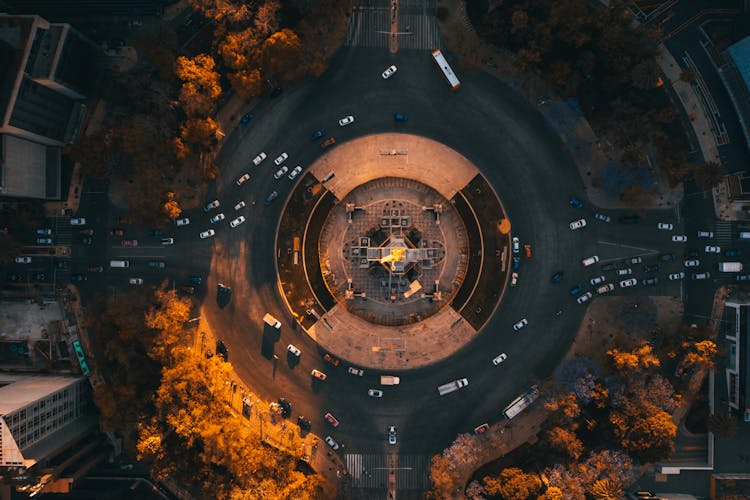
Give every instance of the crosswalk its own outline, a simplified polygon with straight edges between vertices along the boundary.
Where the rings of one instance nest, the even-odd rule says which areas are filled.
[[[397,455],[394,467],[393,456],[381,454],[345,454],[344,458],[351,478],[351,488],[359,490],[378,490],[383,493],[383,499],[388,486],[390,474],[395,475],[397,490],[415,490],[426,491],[431,485],[429,475],[430,457],[426,455]],[[366,496],[364,493],[357,498]]]
[[[723,248],[731,247],[732,237],[732,225],[731,221],[725,221],[717,220],[715,223],[715,237],[717,245]]]
[[[399,2],[398,19],[398,49],[408,49],[431,50],[441,47],[440,33],[435,14],[435,0],[403,0]],[[387,0],[370,0],[355,8],[349,24],[346,45],[354,47],[389,48],[389,43],[391,3]]]

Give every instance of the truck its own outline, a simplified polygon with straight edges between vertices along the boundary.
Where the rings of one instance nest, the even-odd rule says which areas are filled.
[[[381,375],[380,380],[380,384],[383,385],[398,385],[400,382],[400,378],[396,376],[388,375]]]
[[[719,272],[731,273],[740,272],[743,270],[743,264],[740,262],[718,262],[718,268]]]
[[[538,386],[534,385],[526,392],[514,400],[504,409],[503,414],[506,418],[511,419],[520,413],[536,401],[539,396]]]
[[[266,313],[263,318],[263,321],[270,326],[278,330],[281,326],[281,323],[274,316],[269,313]]]
[[[463,387],[468,386],[468,381],[467,377],[462,379],[458,379],[454,381],[438,386],[438,391],[441,396],[455,391]]]

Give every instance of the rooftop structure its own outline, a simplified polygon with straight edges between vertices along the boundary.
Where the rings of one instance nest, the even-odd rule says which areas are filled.
[[[727,50],[723,55],[724,62],[719,69],[719,74],[725,86],[736,111],[745,139],[747,147],[750,151],[750,35],[732,45]]]
[[[728,403],[730,407],[736,409],[745,422],[750,422],[750,300],[730,300],[725,303],[724,316],[721,325],[721,332],[730,343],[729,348],[728,365],[725,372],[728,392]]]

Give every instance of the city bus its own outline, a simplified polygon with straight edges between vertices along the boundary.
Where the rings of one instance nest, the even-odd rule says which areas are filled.
[[[443,55],[441,51],[436,49],[432,53],[433,58],[445,78],[453,91],[457,90],[461,86],[460,82]]]
[[[520,413],[533,403],[539,396],[538,386],[534,385],[525,393],[517,398],[504,409],[503,414],[506,418],[511,419]]]

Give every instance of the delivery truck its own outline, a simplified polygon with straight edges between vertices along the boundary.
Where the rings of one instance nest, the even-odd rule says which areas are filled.
[[[455,391],[459,389],[468,385],[468,378],[463,378],[438,386],[438,391],[441,396]]]
[[[718,268],[719,272],[731,273],[740,272],[743,270],[743,266],[741,262],[718,262]]]

